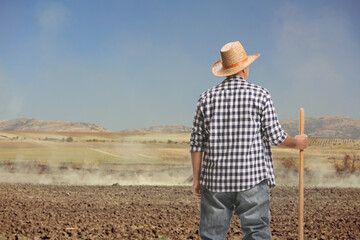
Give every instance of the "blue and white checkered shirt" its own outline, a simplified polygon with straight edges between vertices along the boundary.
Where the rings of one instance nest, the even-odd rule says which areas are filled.
[[[264,88],[248,82],[244,79],[238,76],[230,76],[216,86],[202,93],[198,101],[197,107],[194,119],[190,142],[190,152],[204,152],[200,181],[202,185],[211,191],[216,192],[234,192],[243,191],[253,187],[257,184],[266,179],[269,181],[270,186],[275,186],[275,181],[271,148],[271,144],[278,145],[284,141],[287,135],[282,129],[280,124],[269,92]]]

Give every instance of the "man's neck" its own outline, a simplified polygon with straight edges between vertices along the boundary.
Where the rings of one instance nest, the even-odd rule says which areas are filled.
[[[235,75],[238,76],[239,76],[246,80],[245,75],[245,74],[246,73],[240,72]]]

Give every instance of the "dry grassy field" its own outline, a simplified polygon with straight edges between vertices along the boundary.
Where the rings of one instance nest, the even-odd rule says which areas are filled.
[[[0,137],[0,182],[15,182],[80,185],[109,184],[182,184],[191,172],[191,167],[187,144],[189,138],[187,134],[133,134],[111,133],[56,133],[22,132],[1,132]]]
[[[189,134],[146,134],[100,133],[34,132],[0,132],[0,239],[198,239],[197,234],[199,203],[192,196],[188,179],[192,172],[190,156],[188,152]],[[360,234],[360,223],[359,218],[360,204],[360,140],[317,139],[313,138],[305,152],[305,236],[309,239],[356,239]],[[277,187],[272,190],[272,218],[271,227],[273,239],[296,239],[297,230],[296,219],[297,213],[298,151],[273,148]],[[227,239],[238,239],[241,234],[238,221],[235,217]]]
[[[34,132],[0,132],[0,182],[13,182],[80,185],[109,184],[169,184],[174,185],[183,184],[191,174],[191,162],[188,148],[189,134],[137,134],[115,133]],[[347,187],[359,187],[360,159],[360,140],[317,139],[312,137],[309,148],[305,152],[305,182],[306,186]],[[275,171],[278,185],[297,186],[298,152],[294,150],[275,148],[273,150]]]

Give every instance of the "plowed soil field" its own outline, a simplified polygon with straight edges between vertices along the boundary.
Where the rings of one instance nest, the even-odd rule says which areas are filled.
[[[189,186],[88,186],[40,185],[21,184],[0,184],[0,239],[198,239],[199,202],[193,197]],[[360,188],[305,188],[305,200],[304,227],[305,239],[360,239]],[[271,190],[271,228],[273,239],[297,239],[298,191],[293,187],[276,187]],[[227,239],[240,239],[241,234],[240,221],[234,216]]]

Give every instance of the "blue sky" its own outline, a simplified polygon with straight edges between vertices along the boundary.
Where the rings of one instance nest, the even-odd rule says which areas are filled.
[[[270,90],[280,119],[297,118],[299,108],[304,106],[306,116],[331,115],[343,115],[360,119],[360,32],[358,26],[360,22],[360,1],[354,1],[198,1],[168,1],[162,0],[146,1],[84,1],[40,1],[0,0],[0,119],[9,119],[21,117],[68,121],[91,122],[113,131],[125,129],[170,124],[179,124],[191,126],[198,95],[223,80],[212,76],[211,65],[219,59],[219,49],[228,42],[240,40],[249,55],[259,53],[261,57],[251,65],[248,81],[262,86]]]

